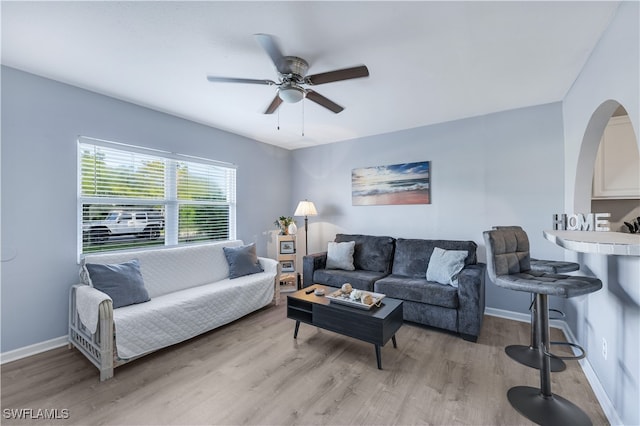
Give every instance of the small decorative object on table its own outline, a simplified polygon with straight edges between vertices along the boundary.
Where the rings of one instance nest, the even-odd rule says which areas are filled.
[[[280,216],[274,223],[280,230],[280,235],[289,235],[290,225],[294,225],[295,226],[295,221],[291,216],[287,217],[283,216]],[[295,228],[291,227],[291,231]],[[296,231],[298,229],[296,227],[295,229]],[[295,231],[294,232],[291,234],[295,234]]]
[[[353,289],[349,283],[345,283],[342,288],[333,292],[326,296],[331,301],[362,309],[370,310],[373,306],[379,307],[381,306],[381,302],[385,295],[380,293],[361,291],[363,290]]]
[[[297,232],[297,226],[294,220],[288,227],[288,233],[291,235],[295,235]]]
[[[637,217],[635,221],[633,221],[630,223],[625,221],[624,223],[627,227],[628,228],[630,233],[640,233],[640,217]]]

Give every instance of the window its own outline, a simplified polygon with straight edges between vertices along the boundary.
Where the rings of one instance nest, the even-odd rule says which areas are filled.
[[[81,137],[78,144],[78,182],[79,253],[127,249],[148,246],[172,245],[203,241],[235,239],[235,187],[236,173],[235,166],[229,164],[99,140]]]

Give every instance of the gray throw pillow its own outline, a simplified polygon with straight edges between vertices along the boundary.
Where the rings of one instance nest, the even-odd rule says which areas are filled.
[[[88,273],[91,285],[95,288],[107,294],[113,300],[113,309],[134,304],[146,302],[151,300],[144,285],[137,258],[130,261],[118,264],[94,264],[88,263],[84,265]]]
[[[256,252],[256,248],[254,243],[245,246],[235,247],[223,247],[224,254],[229,265],[229,278],[232,279],[256,273],[263,272],[263,270],[259,263]]]
[[[458,287],[457,276],[463,268],[465,264],[465,260],[468,254],[467,250],[445,250],[438,247],[435,247],[430,258],[426,274],[426,280],[433,281],[442,284],[452,285],[454,287]]]
[[[328,245],[326,265],[326,269],[334,269],[349,270],[351,271],[355,269],[353,257],[355,246],[355,241],[350,241],[346,242],[330,242]]]

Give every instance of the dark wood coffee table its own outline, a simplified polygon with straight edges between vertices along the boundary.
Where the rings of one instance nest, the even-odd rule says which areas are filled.
[[[395,348],[397,348],[396,333],[403,323],[403,309],[402,300],[385,297],[380,307],[373,307],[369,310],[361,309],[333,302],[323,296],[317,296],[312,292],[308,294],[305,292],[319,288],[325,289],[325,295],[337,290],[337,288],[314,284],[287,296],[287,317],[296,321],[294,335],[294,339],[297,338],[299,327],[301,322],[374,344],[378,369],[382,369],[380,348],[391,339]]]

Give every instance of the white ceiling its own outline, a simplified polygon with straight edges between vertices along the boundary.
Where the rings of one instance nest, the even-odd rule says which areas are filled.
[[[365,2],[244,2],[218,1],[196,2],[55,2],[2,1],[2,64],[37,74],[275,145],[291,149],[373,135],[516,108],[562,100],[615,13],[619,2]],[[371,77],[318,85],[313,89],[346,108],[337,115],[309,101],[280,106],[280,114],[262,115],[276,93],[273,86],[209,83],[206,75],[278,80],[271,60],[253,37],[256,32],[275,35],[284,54],[304,57],[310,64],[309,75],[366,63]]]

